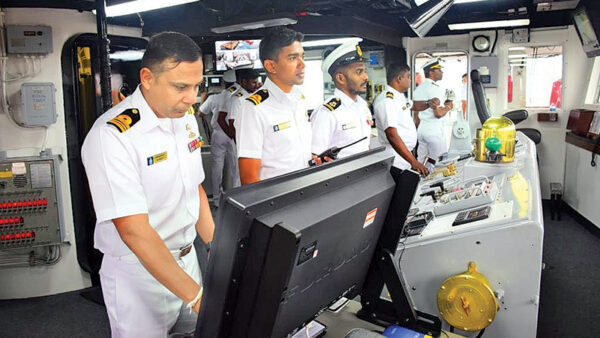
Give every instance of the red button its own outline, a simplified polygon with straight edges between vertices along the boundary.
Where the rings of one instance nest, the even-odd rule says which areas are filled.
[[[32,231],[32,238],[35,238],[35,233],[36,232]]]
[[[13,224],[14,222],[14,218],[11,218],[7,221],[9,221],[9,224]]]
[[[33,206],[37,206],[38,205],[38,201],[36,200],[33,201]]]
[[[24,224],[24,219],[25,218],[21,217],[19,219],[20,224]]]
[[[0,235],[0,240],[3,241],[5,240],[5,235]]]
[[[0,225],[3,225],[5,221],[4,219],[0,219]]]
[[[18,233],[16,233],[15,236],[16,239],[20,239],[21,237],[22,236]]]
[[[30,199],[28,202],[27,200],[27,206],[30,207],[34,204],[33,203]]]
[[[23,205],[21,201],[18,201],[17,203],[17,207],[22,207]]]
[[[3,202],[5,203],[2,203],[1,207],[4,209],[5,208],[7,208],[7,204],[8,206],[7,202]]]
[[[27,231],[25,235],[26,237],[27,238],[31,238],[32,235],[31,232]]]
[[[43,205],[46,206],[47,206],[47,200],[45,197],[43,200]]]

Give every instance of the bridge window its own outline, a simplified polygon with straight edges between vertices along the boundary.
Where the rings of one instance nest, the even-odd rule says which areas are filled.
[[[547,108],[553,106],[561,109],[562,93],[563,55],[562,46],[538,46],[536,47],[513,47],[509,48],[508,59],[509,68],[508,87],[508,108],[513,109],[526,107],[531,108]]]

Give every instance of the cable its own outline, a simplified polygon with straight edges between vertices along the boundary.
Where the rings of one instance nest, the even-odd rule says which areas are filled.
[[[0,251],[0,268],[30,267],[33,266],[49,266],[54,265],[59,262],[62,256],[62,249],[60,244],[45,246],[46,252],[44,255],[39,255],[33,250],[26,254],[16,254],[6,251]]]
[[[477,338],[478,338],[482,337],[484,332],[485,332],[485,329],[486,328],[482,329],[476,337]]]

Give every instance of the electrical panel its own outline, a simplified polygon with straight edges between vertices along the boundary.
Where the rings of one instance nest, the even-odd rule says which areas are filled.
[[[22,109],[19,117],[18,113],[16,117],[19,123],[26,127],[43,126],[47,126],[56,123],[57,119],[55,96],[56,90],[53,83],[24,83],[21,87],[21,101]]]
[[[499,61],[497,56],[475,56],[471,58],[471,69],[475,69],[479,70],[481,81],[485,88],[498,88]]]
[[[10,54],[49,54],[53,52],[52,39],[52,28],[49,26],[30,26],[12,25],[6,27],[7,45],[7,52]]]
[[[41,157],[9,158],[0,161],[0,250],[58,244],[63,242],[64,230],[60,196],[59,192],[58,157],[54,156]]]

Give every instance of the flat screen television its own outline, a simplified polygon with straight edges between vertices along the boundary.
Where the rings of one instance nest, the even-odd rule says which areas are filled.
[[[367,152],[225,192],[218,209],[215,234],[208,263],[201,309],[195,333],[196,337],[285,337],[312,320],[324,309],[343,296],[351,298],[359,294],[366,280],[391,202],[397,188],[390,171],[392,158],[379,148]],[[416,184],[405,194],[409,203],[416,189]],[[403,224],[403,220],[396,219],[396,223]],[[398,238],[393,244],[394,252]]]
[[[581,7],[573,12],[572,16],[574,24],[578,34],[584,50],[588,57],[594,57],[600,55],[600,46],[597,35],[589,15],[585,8]]]
[[[215,42],[216,64],[215,71],[225,71],[230,69],[243,68],[263,69],[263,67],[259,57],[259,48],[260,40],[224,40]]]

